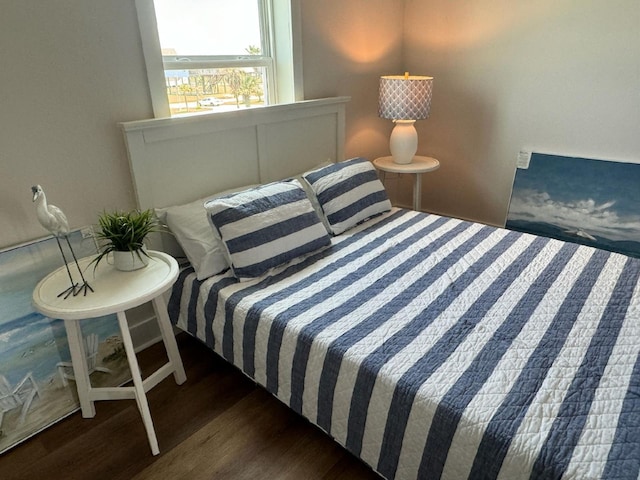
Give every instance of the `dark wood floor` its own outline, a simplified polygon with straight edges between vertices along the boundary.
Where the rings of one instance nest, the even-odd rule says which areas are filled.
[[[161,452],[159,456],[152,457],[139,413],[133,400],[96,402],[96,416],[92,419],[83,419],[78,412],[47,429],[21,445],[0,456],[0,479],[159,479],[312,479],[337,480],[380,479],[370,469],[335,443],[318,429],[291,411],[197,341],[184,334],[178,336],[178,342],[188,378],[186,383],[178,387],[170,376],[147,394]],[[152,371],[165,361],[162,345],[155,345],[138,355],[143,373]]]

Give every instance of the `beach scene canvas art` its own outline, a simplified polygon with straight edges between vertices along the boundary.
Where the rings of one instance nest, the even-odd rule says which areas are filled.
[[[79,405],[63,320],[48,318],[35,311],[31,301],[33,290],[38,282],[48,274],[64,264],[55,238],[49,237],[39,241],[6,249],[0,253],[0,454],[55,422],[79,409]],[[82,333],[87,347],[87,357],[91,372],[90,378],[93,386],[116,386],[126,382],[130,376],[115,314],[81,322]],[[93,238],[84,238],[80,230],[70,233],[70,241],[78,258],[95,254],[97,248]],[[84,273],[90,281],[91,269]]]
[[[640,164],[580,158],[534,153],[527,168],[517,168],[506,224],[506,228],[583,244],[640,258]]]

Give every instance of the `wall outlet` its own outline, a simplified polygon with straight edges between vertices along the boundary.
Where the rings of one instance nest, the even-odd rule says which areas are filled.
[[[518,155],[517,162],[517,168],[522,169],[528,169],[530,163],[532,152],[527,150],[521,150]]]

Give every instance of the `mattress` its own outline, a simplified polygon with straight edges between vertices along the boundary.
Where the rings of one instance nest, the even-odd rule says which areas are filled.
[[[191,268],[183,269],[171,294],[169,312],[174,324],[200,339],[297,412],[308,418],[387,479],[538,478],[639,478],[640,463],[640,261],[618,254],[560,241],[429,214],[396,209],[333,238],[331,246],[281,267],[265,277],[240,283],[228,272],[199,282]]]

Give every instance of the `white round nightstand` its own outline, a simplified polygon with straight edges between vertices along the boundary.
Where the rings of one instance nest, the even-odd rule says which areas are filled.
[[[373,162],[374,166],[381,171],[395,173],[408,173],[415,174],[415,179],[413,196],[414,210],[420,211],[421,189],[421,174],[433,171],[438,169],[440,165],[439,161],[435,158],[423,156],[415,156],[410,164],[399,164],[394,162],[392,156],[378,157]]]
[[[94,401],[103,400],[135,399],[141,414],[153,455],[158,455],[159,449],[145,393],[172,373],[177,384],[185,383],[186,376],[162,294],[172,286],[178,275],[178,263],[170,256],[161,252],[149,251],[149,264],[141,269],[128,272],[118,271],[104,260],[98,265],[92,278],[93,266],[89,265],[93,257],[82,258],[79,263],[95,292],[84,295],[58,297],[59,292],[68,287],[69,281],[65,267],[61,267],[40,281],[33,292],[33,303],[36,310],[49,317],[63,319],[67,335],[83,418],[95,417]],[[79,325],[79,321],[116,313],[132,377],[133,387],[93,388],[90,383],[83,337]],[[149,301],[153,304],[169,361],[143,381],[141,374],[124,311]]]

